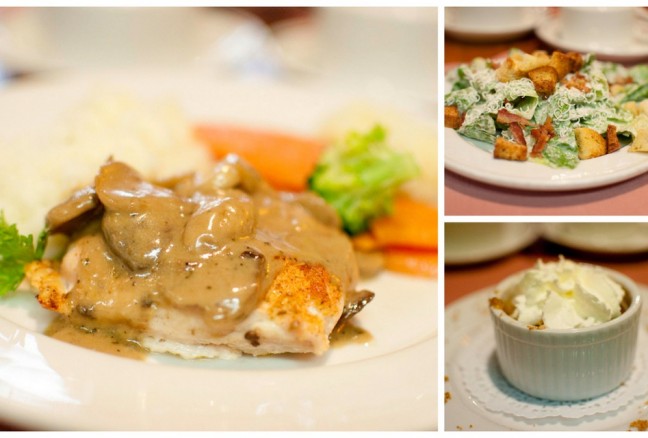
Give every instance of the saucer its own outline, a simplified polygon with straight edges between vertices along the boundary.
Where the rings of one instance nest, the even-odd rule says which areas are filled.
[[[469,431],[593,431],[629,431],[634,421],[645,417],[646,386],[648,357],[645,352],[638,352],[635,367],[626,384],[605,396],[580,402],[549,402],[524,395],[509,385],[500,373],[494,355],[495,343],[487,300],[492,293],[492,286],[468,295],[450,304],[445,310],[445,393],[444,422],[446,431],[458,430]],[[639,338],[640,344],[646,343],[648,328],[642,323]],[[648,316],[648,309],[643,309],[642,321]],[[641,285],[643,296],[647,293],[646,285]]]
[[[613,46],[607,45],[603,37],[600,41],[593,41],[589,43],[585,43],[565,40],[561,34],[560,27],[560,21],[556,18],[548,18],[537,26],[535,30],[537,36],[547,44],[564,51],[574,51],[584,53],[592,53],[596,54],[598,59],[602,60],[626,63],[630,63],[639,61],[648,58],[648,43],[644,43],[633,39],[623,46]]]
[[[460,41],[469,42],[501,42],[518,38],[532,31],[540,20],[546,15],[543,8],[525,8],[523,12],[523,16],[521,20],[503,25],[498,24],[494,25],[487,20],[482,21],[478,26],[465,24],[453,19],[452,14],[446,14],[445,21],[445,33],[455,39]]]
[[[447,223],[446,227],[445,252],[445,264],[450,265],[463,265],[483,262],[499,258],[519,251],[533,243],[539,236],[539,230],[537,224],[515,223]]]
[[[542,237],[550,241],[566,247],[582,251],[600,254],[632,254],[648,252],[648,224],[644,223],[552,223],[543,225]]]

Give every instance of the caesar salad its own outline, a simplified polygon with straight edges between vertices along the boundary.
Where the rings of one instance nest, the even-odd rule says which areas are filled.
[[[580,161],[616,152],[627,146],[630,152],[648,152],[648,65],[639,65],[629,68],[615,63],[599,61],[591,54],[536,51],[529,54],[513,48],[505,60],[499,62],[493,59],[477,58],[450,71],[447,76],[449,91],[445,96],[445,126],[454,129],[465,138],[488,144],[494,158],[518,161],[531,161],[557,168],[575,168]]]

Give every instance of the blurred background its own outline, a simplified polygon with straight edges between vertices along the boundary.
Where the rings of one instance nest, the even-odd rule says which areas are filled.
[[[437,8],[309,8],[305,7],[197,8],[87,8],[67,7],[62,8],[0,8],[0,74],[4,83],[48,72],[141,66],[161,68],[184,66],[208,69],[216,76],[232,78],[256,78],[297,83],[314,83],[384,96],[402,96],[429,103],[436,99]]]
[[[641,285],[648,286],[648,223],[546,223],[517,223],[445,223],[445,302],[446,306],[471,294],[497,284],[509,275],[531,267],[539,260],[556,261],[560,254],[571,260],[598,265],[622,272]]]
[[[486,8],[458,7],[445,8],[445,63],[468,62],[476,57],[493,57],[505,54],[512,46],[529,53],[535,50],[557,50],[595,53],[599,59],[608,60],[630,64],[648,60],[648,9],[643,7],[490,7]]]

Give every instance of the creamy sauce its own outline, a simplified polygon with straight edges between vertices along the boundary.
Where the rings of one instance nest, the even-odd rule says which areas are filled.
[[[373,337],[370,332],[348,321],[347,321],[334,329],[329,338],[332,347],[335,348],[351,344],[367,344],[373,340]]]
[[[62,274],[72,287],[66,297],[70,308],[68,319],[75,327],[103,324],[110,326],[125,325],[137,331],[145,330],[152,313],[161,308],[179,308],[193,312],[204,321],[214,336],[222,336],[230,332],[255,309],[287,258],[322,265],[341,282],[342,291],[352,288],[358,275],[350,240],[334,224],[336,215],[323,201],[275,192],[260,179],[253,170],[235,160],[222,162],[206,177],[191,175],[163,185],[144,182],[136,172],[124,164],[116,162],[103,166],[95,181],[95,195],[84,190],[83,196],[72,197],[68,203],[51,210],[65,213],[63,218],[48,216],[48,221],[67,231],[66,224],[87,217],[85,225],[73,234],[71,244],[62,264]],[[72,337],[68,331],[54,330],[57,336]],[[91,211],[88,207],[94,198],[96,207]],[[77,208],[79,216],[71,214]]]
[[[141,360],[147,357],[148,352],[137,343],[135,334],[123,328],[116,328],[94,327],[86,325],[80,325],[78,326],[70,324],[66,317],[60,316],[53,321],[45,332],[45,334],[59,340],[97,351],[123,357]]]

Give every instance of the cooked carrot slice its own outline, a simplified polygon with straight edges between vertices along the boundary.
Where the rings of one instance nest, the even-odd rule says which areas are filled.
[[[418,201],[406,195],[400,195],[395,199],[393,215],[377,218],[371,225],[370,230],[379,247],[385,248],[390,247],[401,247],[436,250],[438,245],[438,212],[437,208],[426,203]]]
[[[324,144],[316,140],[283,133],[245,128],[229,125],[203,124],[195,126],[195,134],[198,140],[206,145],[217,160],[230,153],[236,154],[248,162],[276,189],[292,191],[302,191],[306,189],[308,178],[313,171],[323,149]]]
[[[430,278],[437,278],[438,274],[438,255],[436,251],[426,251],[397,248],[388,248],[384,253],[385,268],[391,271]]]

